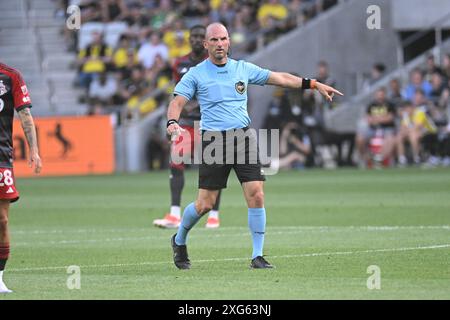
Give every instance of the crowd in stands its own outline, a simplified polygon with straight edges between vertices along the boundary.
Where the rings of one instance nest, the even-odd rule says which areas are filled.
[[[229,30],[232,43],[232,57],[237,59],[242,58],[283,34],[301,25],[319,13],[335,4],[337,0],[191,0],[187,1],[175,0],[57,0],[59,8],[55,15],[65,16],[67,7],[76,4],[80,9],[82,26],[80,32],[75,33],[65,28],[65,36],[69,49],[77,52],[78,77],[75,84],[85,91],[80,100],[90,106],[89,114],[106,113],[124,109],[129,117],[142,116],[152,111],[167,100],[173,87],[171,65],[175,59],[190,52],[188,29],[197,24],[207,25],[212,22],[222,22]],[[100,30],[94,30],[88,35],[89,41],[82,39],[84,27],[90,23],[101,23],[105,25],[117,23],[126,25],[121,31],[117,41],[112,41]]]
[[[280,160],[274,165],[280,169],[288,169],[295,168],[302,169],[306,167],[319,166],[325,166],[324,161],[317,149],[320,145],[329,144],[329,134],[325,126],[324,115],[325,111],[335,108],[339,102],[339,98],[335,98],[332,103],[328,102],[317,91],[311,90],[297,90],[277,88],[274,93],[265,122],[264,127],[270,129],[280,129],[280,139],[279,144]],[[331,75],[327,61],[319,61],[317,65],[317,72],[314,78],[321,82],[334,87],[336,86],[336,81]],[[338,145],[338,155],[336,159],[339,165],[351,164],[350,160],[344,160]],[[354,143],[350,138],[350,144]],[[333,134],[334,138],[338,135]]]
[[[327,132],[324,120],[324,112],[336,107],[338,102],[328,103],[318,94],[310,90],[303,91],[283,89],[277,89],[271,102],[264,126],[270,129],[280,129],[280,160],[276,162],[276,166],[282,169],[302,168],[310,166],[325,166],[321,153],[318,149],[324,145],[334,145],[338,148],[334,161],[339,166],[380,167],[418,165],[426,167],[450,166],[450,70],[450,53],[443,55],[442,63],[436,63],[435,57],[430,54],[426,60],[426,64],[411,71],[408,80],[397,78],[390,80],[388,87],[381,87],[374,93],[372,101],[367,105],[363,119],[359,122],[356,134],[340,137],[338,133]],[[320,61],[317,66],[316,78],[321,82],[334,86],[338,85],[331,75],[326,61]],[[364,84],[360,91],[367,90],[384,76],[385,66],[381,63],[377,63],[372,66],[370,78]],[[339,139],[349,142],[347,156],[343,156]],[[353,153],[354,146],[357,152]]]
[[[401,166],[414,165],[420,165],[428,167],[443,166],[450,166],[450,125],[448,121],[450,114],[450,54],[445,54],[440,64],[436,63],[435,57],[431,54],[427,56],[426,65],[413,69],[409,76],[409,81],[402,83],[401,79],[391,79],[388,88],[382,87],[376,91],[373,101],[368,105],[366,114],[358,129],[356,140],[360,166],[364,167],[368,165],[382,165],[386,166],[395,165]]]
[[[105,40],[105,34],[100,30],[92,31],[87,42],[82,46],[80,36],[72,32],[66,34],[68,47],[77,53],[78,76],[76,84],[86,92],[81,99],[90,106],[88,114],[102,114],[119,110],[128,117],[140,117],[167,103],[173,89],[172,66],[175,59],[190,52],[189,37],[189,28],[197,24],[205,25],[218,21],[226,25],[229,30],[232,43],[232,58],[242,58],[285,33],[301,25],[322,11],[335,4],[337,0],[189,0],[59,0],[60,14],[73,4],[80,6],[82,26],[91,23],[112,24],[118,22],[125,24],[114,44]],[[336,134],[327,132],[324,123],[324,112],[335,107],[339,100],[328,103],[317,92],[280,89],[276,90],[266,118],[265,127],[269,129],[280,128],[280,161],[276,164],[281,168],[303,168],[307,166],[325,166],[318,149],[322,145],[336,140],[338,149],[336,161],[338,165],[357,165],[361,166],[422,164],[450,166],[450,128],[448,124],[450,97],[450,53],[443,57],[442,63],[437,63],[431,54],[425,65],[412,71],[408,81],[401,79],[392,79],[388,87],[377,90],[355,134],[348,136],[344,140],[336,139]],[[370,75],[361,86],[360,92],[366,91],[386,74],[383,62],[372,65]],[[332,77],[326,61],[319,61],[315,79],[332,86],[339,86]],[[157,150],[163,164],[167,151],[163,139],[156,134],[152,141],[152,149]],[[341,141],[350,141],[347,156],[343,158]],[[352,152],[356,145],[356,163]]]

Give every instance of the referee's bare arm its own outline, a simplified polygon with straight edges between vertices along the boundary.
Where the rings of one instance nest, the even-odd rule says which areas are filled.
[[[303,78],[298,77],[288,73],[282,72],[277,72],[271,71],[268,79],[267,84],[280,86],[282,87],[296,89],[302,88],[303,82]],[[313,81],[311,85],[311,89],[317,89],[327,100],[332,101],[333,96],[335,93],[339,95],[343,96],[343,94],[334,88],[327,85],[321,83],[315,80],[310,80]]]
[[[173,120],[171,119],[178,121],[181,113],[184,107],[188,101],[189,100],[180,95],[177,95],[170,101],[167,113],[167,119],[169,120]],[[177,122],[171,124],[167,127],[167,131],[169,135],[175,134],[179,132],[180,128]]]

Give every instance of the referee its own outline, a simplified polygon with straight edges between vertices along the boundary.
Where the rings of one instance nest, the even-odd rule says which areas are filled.
[[[231,131],[246,131],[250,123],[247,108],[247,85],[252,84],[263,85],[268,84],[289,88],[316,89],[330,102],[334,94],[343,95],[338,91],[313,79],[299,78],[288,73],[274,72],[244,61],[238,61],[228,58],[230,41],[227,29],[221,23],[213,23],[207,27],[204,45],[208,53],[208,59],[189,70],[175,87],[173,100],[169,104],[168,113],[167,132],[171,135],[179,135],[182,130],[178,123],[181,111],[188,101],[196,97],[200,105],[202,138],[202,152],[210,143],[206,137],[219,133],[223,136],[223,145],[230,153],[230,142],[226,138]],[[264,205],[263,183],[265,179],[259,161],[248,161],[252,156],[252,146],[256,146],[256,137],[250,134],[248,138],[236,143],[231,141],[232,160],[243,155],[242,149],[246,159],[243,164],[238,161],[230,161],[227,152],[223,150],[224,161],[212,162],[203,160],[199,167],[199,192],[196,201],[191,203],[185,208],[179,229],[171,240],[175,266],[180,269],[189,269],[191,265],[188,255],[186,244],[188,232],[199,220],[202,216],[211,210],[221,189],[226,188],[227,182],[231,169],[234,169],[241,184],[248,207],[248,222],[252,237],[253,247],[251,268],[272,268],[273,266],[263,258],[263,251],[266,216]]]

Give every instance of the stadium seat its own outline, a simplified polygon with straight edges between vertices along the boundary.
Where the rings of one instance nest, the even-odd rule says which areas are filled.
[[[61,71],[68,70],[70,66],[75,60],[76,59],[69,55],[54,53],[56,54],[48,54],[45,58],[43,62],[43,67],[48,70],[52,70],[52,72],[57,71]]]

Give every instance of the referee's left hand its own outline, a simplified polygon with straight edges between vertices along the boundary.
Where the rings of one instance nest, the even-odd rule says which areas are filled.
[[[316,82],[315,86],[318,91],[330,102],[332,102],[332,97],[333,99],[334,94],[339,94],[337,95],[343,96],[343,94],[339,91],[330,86],[323,84],[319,82]]]

